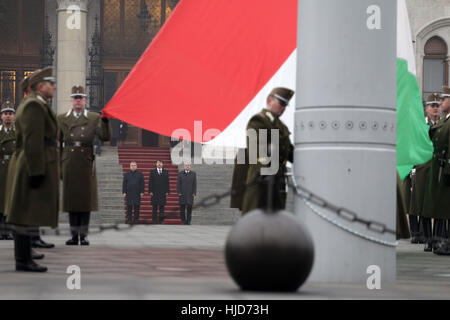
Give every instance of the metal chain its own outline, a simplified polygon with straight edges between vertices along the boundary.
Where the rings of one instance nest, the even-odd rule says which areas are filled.
[[[335,206],[324,199],[314,194],[305,188],[298,185],[293,174],[290,173],[285,175],[291,178],[293,184],[288,184],[294,191],[297,196],[301,197],[307,206],[316,214],[327,221],[348,232],[364,239],[388,246],[397,246],[397,242],[394,243],[372,237],[361,233],[348,227],[329,217],[313,206],[316,205],[333,212],[343,219],[352,222],[357,222],[365,225],[371,231],[383,234],[388,233],[396,235],[395,231],[387,228],[384,224],[360,218],[352,211],[345,208]],[[29,235],[46,235],[53,234],[59,236],[66,235],[70,235],[70,228],[59,227],[49,230],[46,228],[40,228],[38,234],[35,228],[20,227],[9,225],[6,226],[11,230],[22,232],[26,231]],[[153,225],[153,223],[146,223],[132,224],[116,223],[114,224],[104,224],[97,226],[93,226],[89,227],[89,234],[98,234],[109,230],[120,231],[130,230],[137,225]],[[215,205],[225,198],[232,194],[232,190],[219,194],[214,194],[207,196],[200,200],[197,204],[193,206],[193,209],[202,208],[207,208]],[[259,179],[254,179],[252,182],[242,187],[244,189],[249,187],[259,182]],[[169,214],[179,212],[173,209]]]
[[[287,176],[291,178],[293,184],[287,184],[293,189],[295,194],[301,198],[304,202],[315,214],[343,230],[361,238],[387,246],[394,247],[398,246],[398,242],[391,242],[380,239],[361,233],[360,231],[354,230],[335,220],[329,217],[325,214],[317,209],[314,205],[319,206],[333,212],[338,216],[347,221],[360,223],[365,225],[368,230],[381,234],[388,233],[396,235],[396,231],[388,228],[384,224],[377,222],[363,219],[357,216],[357,214],[348,209],[336,206],[317,196],[305,188],[298,185],[293,174],[287,174]]]
[[[6,225],[5,230],[14,231],[23,234],[27,234],[32,236],[37,235],[54,235],[58,236],[71,235],[71,231],[70,227],[59,227],[51,229],[47,228],[42,228],[10,225]],[[122,231],[130,230],[136,226],[149,226],[154,225],[153,223],[143,222],[145,223],[133,224],[116,223],[112,224],[103,224],[96,226],[89,226],[89,234],[99,234],[109,230]],[[203,208],[207,208],[215,205],[225,198],[232,194],[231,188],[229,191],[219,194],[212,194],[201,199],[192,209]],[[253,181],[243,186],[242,187],[242,191],[251,186],[259,182],[258,178],[253,180]],[[176,209],[167,214],[179,213]]]

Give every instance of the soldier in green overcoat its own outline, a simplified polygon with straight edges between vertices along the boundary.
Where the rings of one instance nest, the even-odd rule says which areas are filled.
[[[75,85],[72,89],[71,99],[72,107],[67,113],[58,115],[58,122],[61,133],[61,140],[63,141],[62,162],[63,194],[63,211],[69,212],[69,221],[71,228],[72,238],[65,243],[68,245],[89,245],[87,238],[88,229],[91,211],[98,211],[97,181],[95,169],[95,157],[93,145],[94,138],[97,136],[101,141],[108,141],[111,137],[111,130],[108,119],[100,116],[100,114],[93,112],[89,112],[85,109],[86,101],[86,96],[84,87]]]
[[[5,222],[7,218],[3,215],[5,200],[6,182],[8,167],[12,155],[15,150],[15,129],[14,125],[15,115],[15,109],[10,101],[6,101],[1,107],[0,113],[1,113],[2,124],[0,126],[0,240],[13,240],[11,233],[6,228]]]
[[[402,182],[398,173],[397,174],[397,182],[396,186],[397,194],[397,202],[396,200],[397,205],[396,216],[396,238],[399,239],[405,238],[404,239],[410,238],[411,234],[410,233],[409,227],[406,214],[407,213],[406,206],[406,201],[405,196],[403,192],[402,186]]]
[[[435,234],[439,236],[447,238],[442,240],[433,247],[433,253],[441,255],[450,255],[450,244],[448,240],[448,233],[446,229],[447,219],[450,218],[450,134],[450,88],[443,86],[443,92],[441,96],[441,107],[442,117],[437,124],[430,129],[430,137],[433,143],[434,151],[431,161],[430,170],[427,180],[423,209],[423,215],[434,219],[441,230],[436,229]]]
[[[12,224],[15,231],[14,241],[15,247],[16,270],[24,271],[46,272],[47,268],[36,264],[31,258],[31,237],[29,233],[29,227],[33,228],[43,226],[56,227],[58,223],[59,199],[59,157],[57,145],[57,129],[56,115],[51,108],[48,102],[53,96],[56,88],[52,75],[53,69],[51,67],[36,71],[29,78],[29,84],[34,93],[29,97],[18,107],[15,121],[16,133],[16,150],[10,161],[7,180],[7,191],[5,197],[5,213],[7,217],[7,223]]]
[[[286,182],[285,177],[287,161],[293,162],[293,152],[294,148],[289,138],[290,134],[287,126],[278,118],[283,114],[295,91],[285,88],[280,87],[273,89],[267,98],[267,103],[266,108],[251,118],[247,126],[247,147],[245,151],[245,160],[241,164],[238,157],[235,159],[235,166],[233,174],[232,184],[231,207],[240,209],[243,214],[259,207],[265,207],[267,198],[267,187],[261,181],[265,174],[261,169],[276,171],[270,174],[274,176],[273,203],[274,208],[279,209],[284,209],[286,201]],[[278,140],[272,142],[272,134],[276,132],[279,133]],[[266,136],[267,144],[260,140],[260,133]],[[266,134],[262,130],[266,129]]]
[[[415,166],[413,178],[410,208],[409,213],[411,230],[414,234],[411,243],[426,243],[424,250],[428,252],[432,250],[432,227],[431,218],[425,217],[422,212],[425,190],[431,162],[431,160],[425,163]],[[427,98],[425,110],[427,115],[425,121],[430,128],[438,122],[440,115],[440,98],[438,93],[432,93]]]

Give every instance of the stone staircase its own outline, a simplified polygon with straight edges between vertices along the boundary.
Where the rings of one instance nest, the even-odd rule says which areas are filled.
[[[110,223],[123,223],[125,220],[124,202],[122,192],[122,184],[123,178],[122,171],[122,167],[119,163],[117,147],[102,146],[101,151],[101,155],[96,157],[96,165],[98,189],[99,211],[94,213],[93,214],[93,222],[97,222],[105,224]]]
[[[118,223],[125,223],[125,211],[124,202],[122,194],[122,188],[123,172],[127,169],[123,166],[128,159],[125,160],[123,165],[119,163],[119,157],[117,147],[113,147],[103,146],[101,155],[96,157],[96,165],[98,186],[99,206],[99,212],[92,212],[91,219],[91,225]],[[217,194],[221,194],[229,190],[231,186],[232,175],[234,166],[230,164],[196,164],[193,159],[192,170],[197,173],[197,203],[202,199],[210,195]],[[230,196],[227,196],[212,206],[207,208],[194,208],[192,215],[192,224],[201,225],[233,225],[241,216],[239,210],[230,208]],[[292,212],[293,208],[293,198],[292,191],[289,190],[286,209]],[[67,213],[60,213],[60,222],[68,222]],[[148,202],[148,176],[145,174],[146,190],[145,201]],[[141,168],[146,174],[149,168],[141,165]],[[165,163],[165,167],[170,166],[167,159],[164,159]],[[177,170],[184,170],[183,166],[179,165]]]

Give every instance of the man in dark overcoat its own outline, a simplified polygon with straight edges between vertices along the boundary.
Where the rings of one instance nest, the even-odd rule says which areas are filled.
[[[35,71],[29,78],[29,84],[33,92],[17,109],[15,125],[16,129],[16,150],[11,159],[8,171],[7,184],[7,189],[5,197],[5,213],[7,217],[7,223],[12,224],[15,231],[14,240],[16,267],[16,271],[23,271],[46,272],[47,268],[39,265],[34,262],[31,255],[31,244],[30,227],[35,228],[41,226],[56,227],[58,223],[59,201],[59,159],[57,139],[58,129],[56,115],[50,107],[49,102],[53,96],[56,88],[52,75],[53,69],[51,67]]]
[[[98,201],[97,180],[95,168],[95,157],[93,145],[94,139],[96,135],[101,141],[108,141],[111,136],[111,129],[108,118],[94,112],[89,112],[85,109],[86,103],[86,96],[84,87],[75,85],[72,89],[71,99],[72,107],[67,113],[58,115],[58,122],[61,133],[61,140],[63,141],[62,162],[63,194],[63,211],[69,212],[69,221],[71,228],[72,238],[66,241],[66,245],[89,245],[87,238],[88,229],[90,218],[90,211],[98,211]]]
[[[284,112],[295,92],[287,88],[279,87],[273,89],[266,99],[266,108],[252,117],[247,125],[247,130],[255,132],[256,141],[253,142],[247,139],[247,147],[245,151],[245,163],[239,164],[236,157],[232,180],[231,208],[240,208],[243,214],[257,208],[266,206],[267,194],[267,187],[260,182],[261,172],[262,168],[277,167],[278,169],[274,175],[273,198],[273,206],[278,209],[284,209],[286,201],[286,182],[285,177],[287,161],[293,162],[293,153],[294,147],[289,138],[290,132],[287,127],[279,118]],[[269,157],[265,156],[266,152],[261,152],[260,144],[267,148],[267,156],[271,149],[271,145],[276,145],[278,148],[278,159],[279,163],[271,163]],[[267,130],[266,145],[259,141],[261,130]],[[272,130],[278,130],[278,141],[271,141]],[[256,151],[257,158],[255,164],[249,155],[254,151]],[[255,150],[250,150],[250,148],[255,148]]]
[[[191,164],[184,164],[184,170],[179,172],[177,182],[177,192],[179,197],[180,213],[180,217],[183,224],[187,225],[191,225],[192,209],[193,203],[197,193],[197,182],[196,173],[191,170]]]
[[[133,161],[134,162],[130,162],[130,170],[124,176],[122,189],[123,195],[126,201],[127,209],[127,224],[138,223],[139,219],[139,214],[141,199],[144,195],[145,189],[145,183],[143,174],[137,170],[137,163]],[[134,219],[132,219],[133,209],[134,207]]]
[[[10,231],[7,228],[5,223],[6,219],[3,213],[4,211],[5,200],[6,182],[8,170],[8,167],[11,157],[15,150],[16,139],[14,123],[15,117],[15,109],[10,101],[6,101],[1,107],[0,111],[2,123],[0,126],[0,240],[12,240],[13,238]]]
[[[148,191],[150,195],[151,199],[152,209],[152,220],[153,224],[158,224],[157,214],[158,208],[159,206],[159,224],[162,224],[164,220],[164,208],[166,204],[166,196],[170,193],[169,180],[169,171],[163,168],[163,161],[157,160],[156,164],[156,168],[150,171],[149,180],[149,186]]]

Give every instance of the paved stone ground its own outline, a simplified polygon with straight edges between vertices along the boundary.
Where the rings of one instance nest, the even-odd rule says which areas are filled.
[[[414,245],[402,240],[397,249],[397,283],[390,285],[382,285],[382,290],[369,290],[363,285],[358,285],[306,282],[297,293],[265,293],[240,291],[228,274],[224,262],[223,247],[231,226],[185,226],[155,225],[153,226],[137,226],[131,229],[119,232],[111,231],[90,235],[91,247],[68,247],[63,244],[67,237],[59,236],[44,236],[45,240],[57,244],[55,249],[39,250],[46,255],[42,263],[49,267],[49,272],[43,274],[14,272],[13,241],[0,241],[0,299],[169,299],[173,300],[184,299],[256,299],[281,299],[285,300],[298,299],[450,299],[450,258],[422,252],[422,245]],[[81,269],[81,290],[68,290],[66,286],[68,276],[66,272],[68,265],[78,265]]]

